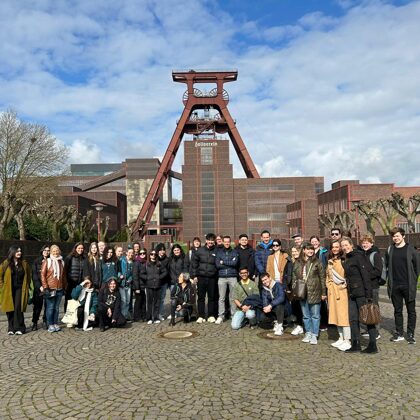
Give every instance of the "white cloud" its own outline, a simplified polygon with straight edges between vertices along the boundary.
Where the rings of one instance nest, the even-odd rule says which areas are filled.
[[[101,163],[100,153],[100,149],[97,145],[86,140],[76,139],[68,146],[69,152],[69,163],[79,164],[94,163]]]
[[[231,97],[229,108],[244,141],[262,175],[326,175],[326,185],[341,178],[356,178],[367,181],[378,180],[405,185],[419,184],[418,169],[420,118],[420,51],[418,47],[420,36],[420,1],[415,1],[400,7],[379,1],[334,0],[344,9],[344,15],[338,18],[317,12],[302,16],[295,24],[266,26],[263,21],[241,21],[217,8],[212,2],[181,0],[175,3],[168,0],[118,0],[106,3],[100,8],[87,1],[4,1],[0,3],[0,79],[0,109],[13,108],[28,119],[47,124],[54,134],[73,148],[72,159],[92,161],[121,161],[126,158],[163,155],[173,133],[182,108],[181,98],[185,87],[171,82],[171,68],[239,68],[238,82],[225,85]],[[236,158],[234,174],[243,172]]]

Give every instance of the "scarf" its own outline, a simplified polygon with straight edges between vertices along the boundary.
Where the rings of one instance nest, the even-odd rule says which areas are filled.
[[[53,268],[53,272],[54,278],[59,279],[60,279],[60,264],[62,267],[62,263],[63,259],[61,255],[57,257],[52,256],[51,255],[49,259]]]

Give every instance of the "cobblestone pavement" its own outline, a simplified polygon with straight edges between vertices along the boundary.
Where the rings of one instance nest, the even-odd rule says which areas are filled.
[[[260,330],[243,329],[233,333],[228,322],[219,326],[190,324],[187,329],[198,332],[198,337],[182,340],[171,340],[158,337],[161,332],[171,330],[167,321],[157,326],[137,323],[123,330],[80,332],[72,330],[51,334],[44,331],[31,332],[22,336],[7,336],[4,314],[0,319],[1,338],[0,419],[43,418],[67,419],[84,418],[120,418],[151,419],[182,418],[200,419],[241,418],[269,419],[273,418],[302,419],[343,418],[347,419],[378,418],[420,418],[420,388],[419,345],[409,345],[405,342],[391,343],[389,339],[393,324],[391,320],[392,308],[389,303],[382,303],[381,308],[385,318],[378,343],[380,351],[377,355],[345,354],[333,348],[326,332],[321,333],[319,344],[315,346],[288,337],[272,340],[259,338]],[[182,323],[176,325],[172,330],[186,329]]]

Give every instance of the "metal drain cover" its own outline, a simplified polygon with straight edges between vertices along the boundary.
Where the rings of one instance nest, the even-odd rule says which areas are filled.
[[[198,334],[196,331],[178,330],[174,331],[170,331],[161,333],[158,335],[162,338],[171,339],[184,339],[193,338],[197,336]]]
[[[274,335],[274,331],[266,331],[256,334],[261,338],[272,340],[290,341],[299,339],[299,336],[294,336],[289,333],[285,333],[280,336]]]

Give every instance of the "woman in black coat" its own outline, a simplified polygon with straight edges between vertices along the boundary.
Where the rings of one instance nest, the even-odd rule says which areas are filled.
[[[157,251],[151,251],[149,255],[149,261],[143,265],[140,275],[140,279],[144,283],[146,288],[147,308],[147,312],[146,317],[148,326],[153,323],[158,324],[160,323],[159,316],[159,311],[161,291],[162,281],[167,275],[167,271],[164,265],[157,261]]]
[[[33,293],[33,304],[32,327],[32,331],[38,330],[38,323],[43,306],[44,300],[44,296],[43,289],[41,281],[41,268],[43,261],[47,259],[50,255],[50,249],[48,245],[44,245],[40,250],[41,255],[33,262],[32,269]],[[47,325],[46,320],[45,311],[44,309],[43,321],[45,329],[47,329]]]
[[[99,292],[98,299],[98,313],[100,332],[105,331],[105,327],[121,327],[126,324],[126,320],[121,313],[121,298],[118,290],[117,279],[112,277]]]
[[[359,312],[360,308],[367,303],[372,301],[372,284],[369,272],[366,266],[367,260],[363,253],[355,249],[352,240],[347,237],[343,237],[340,242],[341,247],[345,255],[343,266],[347,283],[349,298],[349,320],[350,320],[352,347],[345,352],[357,352],[361,351],[360,340]],[[375,325],[367,325],[369,336],[369,344],[367,348],[362,351],[364,353],[377,353],[376,337],[377,335]]]
[[[143,270],[144,265],[147,263],[147,251],[145,248],[141,248],[138,255],[135,258],[133,269],[133,291],[135,300],[134,304],[133,321],[135,322],[142,321],[146,321],[146,297],[145,284],[141,278],[140,279],[140,274]]]
[[[64,311],[68,310],[67,309],[67,303],[71,298],[71,294],[74,288],[82,282],[85,276],[89,274],[85,272],[85,267],[84,244],[81,242],[77,242],[74,246],[71,253],[65,258],[64,263],[64,268],[67,281],[67,286],[65,294],[65,302]]]
[[[89,247],[89,251],[85,262],[84,277],[88,276],[92,281],[94,289],[99,289],[102,283],[102,268],[101,263],[98,246],[97,242],[92,242]]]
[[[188,258],[185,254],[182,248],[179,244],[174,244],[171,249],[169,260],[169,271],[171,283],[171,292],[176,284],[178,284],[179,275],[184,272],[188,272],[189,263],[188,262]]]

